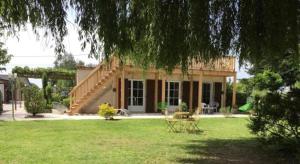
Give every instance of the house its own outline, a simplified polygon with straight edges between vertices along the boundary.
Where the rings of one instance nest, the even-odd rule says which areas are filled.
[[[9,103],[11,101],[12,97],[12,95],[10,87],[10,80],[9,75],[5,74],[0,74],[0,88],[1,92],[3,95],[3,102],[5,103]],[[16,88],[15,95],[15,100],[20,101],[24,100],[23,99],[21,95],[21,90],[18,88]],[[23,84],[26,85],[30,85],[28,78],[20,77],[18,77],[18,81]]]
[[[3,96],[3,101],[4,103],[8,103],[11,98],[11,94],[9,92],[9,77],[10,76],[6,75],[1,74],[0,77],[0,89]]]
[[[121,65],[118,58],[113,57],[107,62],[103,61],[96,68],[80,67],[77,71],[77,84],[70,93],[70,114],[81,113],[98,113],[98,106],[102,103],[110,103],[116,108],[123,109],[127,109],[132,112],[149,113],[157,112],[157,108],[158,102],[164,101],[168,103],[170,112],[175,110],[181,102],[185,102],[191,111],[202,108],[202,103],[211,104],[218,102],[222,108],[226,106],[226,77],[233,77],[233,88],[232,105],[235,105],[236,99],[236,82],[235,57],[224,57],[205,64],[200,62],[192,62],[186,75],[183,74],[180,67],[175,68],[171,74],[167,74],[164,70],[158,70],[152,67],[146,70],[135,67],[130,61],[122,62],[126,64]]]

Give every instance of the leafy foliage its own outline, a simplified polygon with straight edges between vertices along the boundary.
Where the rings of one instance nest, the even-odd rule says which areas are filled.
[[[70,70],[53,68],[30,68],[26,66],[22,68],[17,66],[15,67],[14,67],[12,71],[13,73],[17,73],[19,77],[37,78],[42,78],[44,73],[47,74],[48,78],[51,79],[75,79],[76,73],[74,70]]]
[[[98,114],[103,117],[105,117],[105,119],[113,119],[113,117],[116,113],[116,111],[112,106],[107,103],[103,103],[105,104],[101,104],[99,107],[99,111]]]
[[[158,107],[159,111],[164,112],[166,109],[167,111],[168,105],[168,103],[164,102],[158,102]]]
[[[27,86],[23,89],[25,104],[25,108],[28,113],[30,113],[34,116],[39,113],[41,113],[44,111],[46,104],[46,100],[44,99],[43,94],[37,86],[33,85],[31,86]]]
[[[47,104],[51,104],[52,102],[52,87],[51,83],[48,83],[45,89],[45,92]]]
[[[288,86],[284,86],[283,80],[284,78],[277,73],[271,72],[267,70],[262,73],[258,74],[255,78],[255,87],[261,90],[253,93],[254,101],[255,116],[251,118],[251,121],[249,126],[253,133],[257,134],[260,137],[269,143],[273,144],[284,150],[289,155],[294,155],[300,152],[299,148],[300,146],[300,90],[292,85]]]
[[[64,101],[62,101],[65,106],[69,108],[70,104],[70,98],[69,97],[64,99],[62,100]]]
[[[272,72],[268,70],[267,70],[262,73],[257,74],[254,79],[254,84],[255,82],[256,88],[257,88],[261,90],[268,88],[269,89],[272,91],[274,91],[278,89],[279,87],[283,85],[283,81],[280,75],[277,73]]]
[[[3,44],[4,43],[0,42],[0,65],[4,65],[8,63],[9,63],[9,62],[11,59],[12,55],[8,55],[7,52],[7,50],[3,48]],[[0,70],[4,70],[6,68],[0,68]],[[1,33],[0,36],[1,38]]]
[[[299,56],[298,37],[299,30],[298,11],[298,0],[280,1],[273,0],[265,1],[258,1],[238,0],[226,1],[210,0],[206,1],[190,0],[166,0],[162,1],[118,0],[114,1],[98,0],[74,0],[66,1],[62,0],[52,1],[26,0],[22,1],[6,0],[0,2],[0,25],[9,31],[16,31],[29,21],[35,30],[43,26],[46,30],[46,35],[51,34],[56,42],[56,52],[63,53],[64,49],[63,40],[67,33],[66,23],[68,10],[74,12],[76,17],[75,22],[79,27],[78,31],[83,48],[90,45],[90,55],[98,56],[103,49],[105,57],[115,53],[123,59],[127,56],[136,60],[141,66],[146,66],[152,63],[158,67],[170,70],[180,63],[185,70],[192,59],[207,61],[222,56],[227,55],[231,52],[240,56],[240,62],[248,61],[256,67],[275,65],[279,65],[281,59],[285,58],[287,53],[293,56]]]
[[[187,112],[188,112],[188,107],[186,103],[185,102],[181,102],[179,106],[180,110],[180,111]]]

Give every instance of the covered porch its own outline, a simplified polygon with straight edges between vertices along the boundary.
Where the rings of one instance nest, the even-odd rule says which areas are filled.
[[[183,75],[180,70],[174,70],[172,74],[169,75],[162,71],[153,70],[149,70],[145,73],[141,70],[130,67],[124,67],[119,73],[115,79],[115,106],[121,109],[127,109],[131,112],[136,113],[154,113],[158,112],[158,102],[167,102],[169,112],[174,112],[181,102],[185,102],[188,106],[190,112],[205,113],[212,113],[207,111],[202,107],[211,107],[218,104],[214,112],[219,112],[220,108],[232,105],[234,107],[236,103],[236,72],[228,71],[197,70],[191,70],[187,75]],[[227,78],[233,78],[233,87],[232,104],[226,104],[226,84]]]

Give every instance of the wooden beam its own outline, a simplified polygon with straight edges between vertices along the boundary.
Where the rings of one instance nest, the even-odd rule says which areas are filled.
[[[193,78],[194,77],[190,76],[190,82],[189,97],[189,109],[191,113],[193,111],[192,107],[193,109]]]
[[[201,72],[199,76],[198,89],[198,107],[197,114],[202,113],[202,89],[203,75]]]
[[[236,106],[236,75],[234,75],[233,78],[233,91],[232,100],[232,104],[233,110]]]
[[[154,111],[157,112],[158,106],[158,73],[156,73],[155,76],[155,90],[154,99],[155,103],[154,101],[155,104],[154,107],[155,107]]]
[[[226,107],[226,86],[227,84],[226,77],[223,77],[223,81],[222,86],[223,84],[222,91],[223,91],[222,98],[222,102],[221,107]]]
[[[165,87],[166,78],[164,77],[162,77],[162,88],[161,93],[162,91],[162,98],[161,96],[162,100],[160,101],[165,102],[165,97],[166,97],[165,93],[166,85]]]
[[[125,72],[126,71],[122,70],[121,81],[121,109],[125,109],[125,101],[124,103],[125,99]]]
[[[119,93],[118,95],[119,91],[118,93],[119,89],[118,86],[119,88],[118,81],[119,83],[118,76],[120,74],[116,73],[114,80],[114,85],[115,83],[114,88],[115,88],[114,95],[114,105],[117,109],[118,107],[118,99],[119,99],[118,97]]]

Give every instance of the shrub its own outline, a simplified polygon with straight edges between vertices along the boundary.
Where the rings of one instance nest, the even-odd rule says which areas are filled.
[[[63,100],[61,95],[58,93],[52,93],[52,101],[55,102],[61,102]]]
[[[281,91],[281,88],[288,88],[283,85],[280,75],[275,73],[271,73],[268,71],[257,75],[256,79],[256,83],[257,89],[261,89],[261,91],[255,91],[252,95],[254,99],[254,115],[255,116],[251,117],[249,127],[253,133],[257,135],[261,138],[264,143],[268,143],[270,146],[279,148],[283,152],[287,155],[294,156],[300,152],[300,89],[297,88],[290,85],[288,91]]]
[[[158,110],[159,112],[163,112],[168,108],[168,104],[165,102],[159,102],[158,105]]]
[[[106,121],[108,119],[113,119],[113,117],[116,113],[116,111],[112,106],[107,103],[103,103],[105,104],[101,104],[99,107],[99,110],[98,114],[103,117],[105,117]]]
[[[69,108],[70,106],[70,98],[65,98],[65,100],[64,98],[62,102],[63,104],[64,105]]]
[[[43,94],[38,87],[33,85],[34,86],[28,86],[23,89],[25,104],[25,108],[27,112],[32,114],[34,116],[39,113],[42,113],[44,110],[46,105],[46,101],[43,96]]]
[[[179,106],[180,110],[180,111],[187,112],[188,112],[188,107],[186,103],[185,102],[181,102]]]
[[[45,89],[45,91],[46,97],[45,95],[47,103],[47,104],[51,104],[52,102],[52,87],[51,83],[48,83],[48,84]]]

